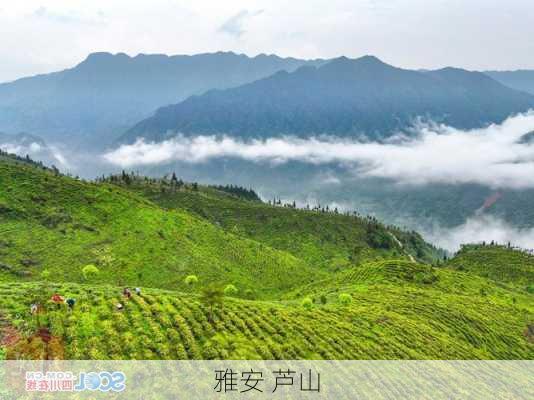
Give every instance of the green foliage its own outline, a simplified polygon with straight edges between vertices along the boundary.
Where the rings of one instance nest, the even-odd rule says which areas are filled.
[[[305,297],[301,302],[301,306],[308,310],[312,308],[313,306],[313,300],[309,297]]]
[[[341,293],[340,295],[339,293],[338,299],[341,304],[346,305],[350,304],[352,301],[352,296],[349,294],[345,293]]]
[[[91,263],[100,269],[99,281],[122,286],[144,286],[183,290],[188,288],[183,277],[194,274],[202,278],[203,284],[239,282],[243,291],[252,287],[260,298],[276,298],[284,291],[325,275],[315,267],[285,251],[276,249],[254,240],[237,236],[187,210],[169,210],[133,192],[140,178],[125,172],[125,178],[118,177],[122,187],[105,183],[88,183],[25,164],[0,161],[0,182],[11,190],[0,190],[0,205],[6,204],[10,211],[0,218],[0,238],[9,237],[9,251],[1,251],[0,262],[10,266],[9,279],[16,279],[20,276],[30,280],[39,280],[38,269],[23,265],[29,254],[41,269],[47,269],[56,282],[84,282],[82,268]],[[49,215],[69,215],[69,218],[56,219],[53,225],[44,222]],[[200,197],[204,189],[200,186],[197,192],[189,191]],[[228,199],[234,202],[244,202],[228,194]]]
[[[198,282],[198,277],[195,275],[189,275],[184,279],[184,283],[189,286],[192,286],[197,284]]]
[[[96,266],[92,264],[89,264],[82,268],[82,272],[83,276],[86,281],[90,281],[96,278],[98,275],[100,271],[99,270]]]
[[[447,267],[474,274],[491,279],[495,281],[512,285],[525,287],[534,283],[534,256],[526,252],[515,250],[506,246],[494,245],[466,245],[451,259],[446,264]]]
[[[209,317],[210,321],[213,321],[213,312],[215,307],[222,307],[224,300],[224,292],[219,286],[215,285],[210,285],[202,289],[200,299],[202,303],[209,307],[210,312],[209,313]]]
[[[38,327],[48,328],[64,348],[65,357],[76,359],[241,359],[532,359],[533,350],[529,330],[534,319],[532,295],[532,257],[524,253],[496,246],[466,248],[439,268],[420,262],[434,252],[417,234],[382,225],[372,219],[269,205],[237,199],[235,195],[199,185],[175,184],[127,174],[112,185],[105,183],[85,183],[23,163],[0,163],[0,177],[7,190],[0,190],[0,266],[0,293],[0,322],[10,325],[29,338]],[[70,313],[66,307],[56,308],[46,302],[54,292],[76,299],[76,305]],[[86,282],[83,266],[98,265],[100,284]],[[228,282],[238,282],[243,299],[225,296]],[[126,300],[121,293],[124,286],[142,286],[141,294]],[[37,317],[30,314],[30,304],[37,300],[46,307]],[[198,275],[205,286],[199,294],[191,294],[190,285],[198,281]],[[49,225],[46,215],[66,216]],[[7,348],[6,358],[24,355]],[[34,352],[33,357],[46,357],[46,353]],[[125,306],[120,312],[115,306],[119,301]],[[370,232],[379,236],[371,239],[366,235]]]
[[[238,293],[238,289],[232,284],[228,284],[224,289],[224,295],[229,296],[234,296]]]
[[[348,215],[317,210],[296,209],[292,205],[284,206],[280,205],[274,206],[255,201],[242,201],[227,193],[212,187],[199,187],[198,191],[186,190],[161,192],[160,186],[165,184],[157,180],[151,181],[137,180],[130,188],[158,204],[170,209],[187,210],[220,226],[229,232],[255,240],[277,249],[287,252],[311,265],[318,266],[324,269],[333,269],[360,261],[391,256],[396,253],[408,259],[412,257],[430,262],[442,256],[437,250],[427,243],[416,232],[407,232],[391,227],[386,227],[373,219],[365,218],[355,214]],[[114,179],[115,184],[121,184]]]
[[[50,279],[51,275],[51,274],[50,270],[46,269],[44,269],[40,274],[40,278],[44,281],[48,281]]]
[[[235,358],[290,359],[316,358],[341,359],[531,359],[532,346],[524,336],[525,329],[533,319],[532,295],[499,287],[488,280],[445,269],[438,271],[439,279],[433,286],[419,285],[409,280],[403,280],[400,265],[373,263],[342,274],[308,289],[307,306],[313,304],[311,297],[338,296],[335,289],[351,294],[354,300],[346,306],[330,300],[327,306],[314,308],[310,313],[300,303],[292,301],[255,301],[226,298],[223,309],[218,301],[198,301],[198,296],[143,287],[141,296],[134,296],[126,302],[122,301],[121,288],[107,285],[92,286],[67,283],[53,286],[46,295],[57,292],[75,296],[78,304],[72,311],[51,309],[41,316],[43,326],[51,328],[63,338],[65,358],[86,359],[110,359],[113,355],[126,359],[162,358],[167,359]],[[31,332],[29,309],[32,293],[43,290],[41,283],[0,282],[0,308],[8,320],[13,322],[22,317],[22,324],[16,323],[21,332]],[[123,311],[115,311],[115,304],[119,301],[126,303]],[[487,296],[481,297],[478,292],[481,287],[488,287]],[[215,298],[223,298],[222,290],[218,289]],[[211,304],[218,304],[210,312]],[[382,269],[373,275],[372,270]]]

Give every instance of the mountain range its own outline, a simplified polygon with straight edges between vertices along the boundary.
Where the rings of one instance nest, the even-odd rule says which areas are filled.
[[[308,61],[262,54],[252,58],[241,54],[219,52],[211,54],[169,56],[165,55],[139,55],[132,57],[125,54],[93,53],[75,67],[59,72],[20,79],[13,82],[0,84],[0,130],[11,133],[26,131],[34,133],[45,138],[74,141],[85,135],[91,143],[106,143],[109,138],[113,139],[137,122],[150,115],[159,107],[180,101],[190,96],[216,88],[222,89],[236,86],[268,76],[280,70],[291,71],[305,64],[321,64],[321,60]]]
[[[134,57],[122,54],[101,53],[92,53],[81,63],[64,71],[24,78],[11,82],[0,84],[0,130],[9,133],[30,132],[50,142],[83,143],[84,147],[106,147],[123,135],[122,141],[130,141],[139,135],[151,139],[165,138],[168,131],[186,133],[229,133],[244,136],[261,136],[289,133],[298,135],[324,133],[355,136],[363,133],[370,137],[381,137],[412,124],[415,118],[427,118],[461,127],[472,127],[502,120],[505,115],[522,111],[533,105],[533,96],[521,92],[534,93],[533,71],[489,72],[484,74],[449,68],[436,71],[410,71],[390,66],[369,55],[355,60],[343,57],[331,60],[305,60],[264,54],[253,57],[227,52],[174,56],[141,54]]]
[[[338,58],[318,66],[302,66],[293,72],[281,71],[273,75],[239,87],[223,90],[212,90],[200,96],[193,96],[180,103],[160,108],[153,116],[138,123],[123,136],[122,141],[131,143],[140,137],[153,141],[160,141],[178,133],[187,135],[224,134],[246,138],[291,135],[306,137],[323,134],[345,137],[365,136],[371,139],[380,139],[408,129],[419,119],[430,120],[459,128],[469,129],[501,122],[513,113],[523,112],[534,106],[534,96],[508,88],[482,73],[450,68],[433,71],[414,71],[393,67],[372,56],[366,56],[358,59]]]

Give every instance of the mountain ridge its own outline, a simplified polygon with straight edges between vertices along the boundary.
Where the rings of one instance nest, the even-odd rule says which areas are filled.
[[[122,53],[114,54],[102,52],[91,54],[84,60],[72,68],[61,71],[24,78],[11,82],[0,84],[0,130],[8,132],[29,131],[45,138],[63,141],[78,141],[82,139],[92,145],[108,144],[131,125],[148,116],[159,107],[180,101],[192,95],[201,93],[214,88],[227,88],[256,80],[283,69],[292,70],[306,63],[320,63],[322,60],[303,60],[264,55],[250,57],[229,52],[207,53],[196,55],[180,55],[174,56],[138,54],[135,58]]]
[[[130,143],[140,136],[151,141],[160,141],[179,133],[187,135],[225,134],[247,138],[286,135],[306,136],[324,134],[353,137],[362,134],[374,139],[385,137],[407,128],[418,118],[424,118],[466,129],[479,127],[485,124],[501,122],[511,114],[525,111],[534,106],[534,96],[511,89],[481,73],[452,68],[423,72],[402,69],[386,64],[371,55],[356,59],[340,57],[319,66],[305,66],[288,73],[278,73],[235,88],[209,91],[200,96],[193,96],[179,103],[158,109],[154,115],[136,124],[121,137],[120,141]]]

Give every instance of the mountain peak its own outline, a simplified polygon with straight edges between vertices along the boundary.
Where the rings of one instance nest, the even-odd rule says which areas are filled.
[[[99,65],[103,63],[107,63],[116,61],[121,60],[127,60],[131,57],[124,53],[120,53],[114,54],[107,52],[93,52],[88,55],[86,59],[78,65]]]
[[[377,57],[372,55],[366,55],[356,59],[354,60],[360,63],[374,64],[383,65],[389,65],[385,63]]]
[[[395,67],[385,63],[376,57],[371,55],[367,55],[362,57],[354,59],[348,58],[345,55],[334,59],[320,67],[324,72],[337,74],[346,74],[351,75],[356,73],[360,74],[362,73],[391,70],[395,69]]]

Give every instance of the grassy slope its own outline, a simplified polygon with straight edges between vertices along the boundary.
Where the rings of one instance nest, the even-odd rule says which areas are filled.
[[[15,321],[21,331],[35,332],[37,319],[28,315],[29,304],[37,295],[57,291],[76,298],[78,302],[73,314],[49,304],[47,313],[40,316],[39,324],[47,327],[58,339],[48,351],[70,358],[83,359],[131,358],[140,359],[170,358],[295,359],[517,359],[534,357],[534,345],[528,342],[523,333],[532,314],[532,304],[524,294],[511,294],[480,278],[465,285],[463,274],[441,271],[440,280],[445,289],[406,282],[402,285],[358,279],[339,289],[353,295],[353,302],[345,307],[336,301],[336,288],[327,288],[328,301],[326,305],[316,304],[308,311],[295,302],[263,302],[227,298],[223,308],[216,308],[214,322],[208,321],[208,310],[195,295],[151,289],[143,290],[142,296],[126,300],[120,295],[120,288],[105,286],[92,287],[70,284],[47,288],[40,284],[0,284],[1,305]],[[43,357],[46,350],[43,343],[23,341],[8,351],[8,357]],[[489,293],[485,297],[476,296],[479,285],[486,287]],[[114,310],[118,301],[125,303],[125,310],[121,312]]]
[[[101,270],[100,281],[120,285],[125,284],[177,289],[184,288],[183,278],[188,274],[196,273],[203,283],[211,281],[236,284],[241,290],[250,288],[271,297],[304,281],[314,280],[323,273],[313,269],[293,256],[248,239],[240,238],[184,211],[166,211],[137,195],[114,186],[85,183],[20,164],[0,162],[0,263],[12,268],[10,272],[0,268],[0,274],[6,279],[38,279],[41,271],[47,268],[51,273],[51,280],[82,282],[81,267],[92,262]]]
[[[510,249],[504,246],[492,245],[469,245],[463,247],[446,265],[451,268],[461,271],[465,271],[474,274],[491,279],[498,282],[516,285],[524,287],[534,285],[534,256],[527,253]]]
[[[330,270],[338,270],[365,260],[381,258],[407,258],[411,256],[426,261],[433,261],[438,255],[436,249],[424,242],[420,236],[413,232],[405,232],[393,227],[386,228],[380,224],[376,225],[375,232],[385,243],[382,247],[369,240],[369,220],[361,217],[301,210],[288,207],[272,206],[261,202],[238,200],[233,196],[211,188],[199,187],[198,191],[187,189],[172,191],[167,186],[162,193],[161,182],[149,183],[141,180],[132,182],[128,188],[137,192],[168,209],[184,209],[205,218],[231,232],[259,241],[277,249],[289,252],[313,265],[320,266]]]
[[[362,220],[272,207],[255,203],[237,202],[232,197],[203,187],[199,193],[184,191],[183,197],[172,196],[173,203],[180,199],[182,206],[168,204],[169,211],[130,191],[107,184],[88,184],[20,164],[0,162],[0,262],[14,269],[0,273],[0,304],[0,320],[15,326],[25,338],[8,349],[8,357],[122,358],[279,358],[394,359],[487,358],[491,359],[534,358],[534,346],[523,332],[534,322],[532,295],[522,288],[499,284],[469,271],[458,271],[410,262],[404,248],[378,249],[368,245]],[[254,287],[267,302],[227,298],[223,309],[217,309],[214,322],[208,321],[208,309],[200,303],[197,294],[144,288],[148,286],[183,290],[182,279],[187,273],[197,273],[203,286],[211,280],[237,283],[238,288]],[[98,262],[104,284],[81,285],[80,267],[90,262]],[[45,302],[54,291],[78,299],[74,313],[69,313]],[[126,302],[116,284],[143,285],[143,295]],[[50,278],[63,283],[31,282],[44,267],[54,272]],[[47,327],[55,338],[47,347],[35,333],[38,327]],[[29,305],[36,301],[46,305],[46,312],[37,319],[29,314]],[[220,224],[221,228],[187,212],[196,204],[198,213]],[[339,293],[351,294],[353,301],[348,305],[339,304]],[[306,295],[316,302],[309,311],[300,304]],[[359,243],[362,247],[351,261],[349,249]],[[114,311],[118,301],[126,303],[124,312]],[[266,244],[243,238],[239,235],[263,239]],[[405,259],[386,260],[395,253]],[[20,276],[21,271],[31,271],[30,277]],[[218,209],[213,199],[220,199]]]

